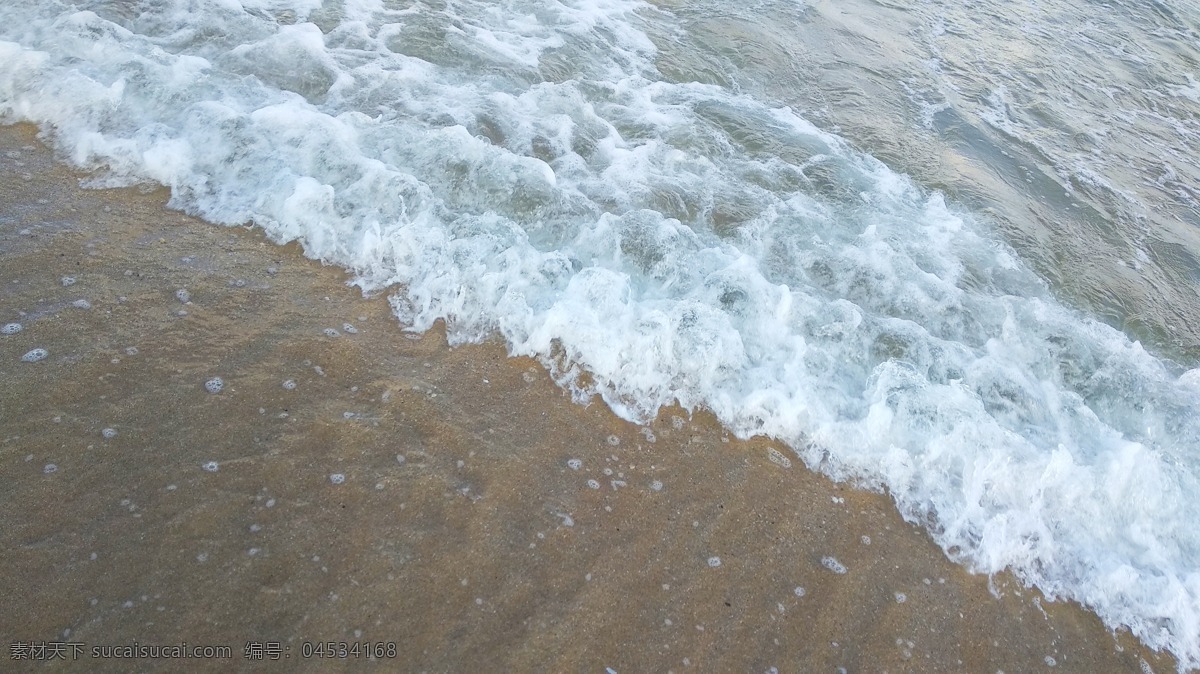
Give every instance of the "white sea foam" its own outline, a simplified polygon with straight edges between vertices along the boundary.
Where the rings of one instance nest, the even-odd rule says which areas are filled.
[[[160,182],[172,188],[172,205],[225,225],[254,221],[276,241],[300,240],[308,255],[352,269],[363,289],[393,288],[396,316],[417,332],[444,318],[453,344],[501,334],[514,354],[537,356],[579,400],[597,394],[628,420],[647,421],[667,404],[709,408],[737,435],[772,434],[814,469],[888,489],[907,518],[924,523],[949,554],[982,573],[1008,568],[1049,594],[1074,598],[1190,664],[1200,663],[1200,508],[1197,492],[1200,391],[1195,374],[1156,359],[1120,333],[1056,303],[1039,280],[985,226],[793,113],[716,86],[664,81],[645,30],[671,21],[645,5],[621,0],[462,2],[417,12],[360,0],[328,13],[316,1],[161,2],[130,18],[116,1],[74,6],[27,0],[0,6],[0,117],[38,123],[71,161],[98,171],[92,185]]]

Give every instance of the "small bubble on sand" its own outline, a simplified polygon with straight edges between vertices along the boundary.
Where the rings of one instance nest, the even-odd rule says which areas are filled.
[[[202,469],[207,472],[214,473],[219,471],[219,463],[215,461],[210,461],[202,464]]]
[[[821,565],[836,574],[843,574],[847,573],[847,568],[833,556],[826,556],[821,559]]]
[[[794,596],[801,598],[806,595],[806,590],[803,586],[798,586],[793,589]]]
[[[249,526],[249,531],[253,533],[261,532],[262,526],[256,523],[254,523]]]
[[[655,480],[651,482],[650,487],[654,491],[661,491],[664,485],[661,481]]]
[[[117,431],[112,428],[106,428],[101,431],[103,437],[107,439],[111,439],[117,436]]]
[[[19,323],[6,323],[0,330],[0,334],[9,335],[17,334],[23,330],[23,326]]]
[[[296,381],[289,379],[282,382],[282,387],[286,390],[294,390],[296,387]]]
[[[529,384],[533,383],[536,379],[535,375],[529,372],[522,373],[522,378],[525,382]]]
[[[266,500],[265,507],[269,508],[273,508],[276,504],[276,500],[273,498]]]
[[[343,331],[349,334],[357,334],[358,330],[355,326],[349,323],[344,323],[342,327]]]
[[[600,484],[597,480],[589,479],[586,484],[590,488],[596,490],[600,489]]]
[[[205,563],[208,559],[208,554],[203,552],[196,555],[196,560],[200,563]]]
[[[72,305],[77,308],[81,309],[88,310],[92,308],[92,304],[86,299],[78,299],[73,302]]]
[[[1056,659],[1051,656],[1046,656],[1044,659],[1045,664],[1049,667],[1055,667],[1057,663]]]
[[[247,285],[247,281],[243,279],[237,279],[233,281],[232,280],[231,285],[238,288],[243,288]]]
[[[268,274],[273,275],[277,274],[279,270],[278,269],[278,268],[273,266],[267,268],[266,271]]]
[[[126,609],[130,609],[134,607],[134,602],[131,600],[126,600],[122,605],[122,607]]]
[[[406,463],[406,457],[402,454],[397,454],[395,458],[398,464],[402,465]]]
[[[871,543],[871,539],[868,535],[863,535],[860,540],[863,545],[870,545]]]
[[[707,563],[709,567],[714,568],[721,567],[722,563],[721,559],[717,556],[712,557],[708,558]]]
[[[256,556],[259,554],[260,550],[259,548],[252,547],[246,552],[250,556]]]
[[[641,429],[641,432],[647,442],[652,444],[656,442],[656,436],[649,428],[645,427]]]
[[[339,485],[345,482],[346,476],[340,473],[330,474],[329,478],[330,482],[335,485]]]
[[[615,435],[609,435],[606,439],[607,444],[614,447],[620,445],[620,438]]]
[[[36,348],[29,351],[22,356],[21,361],[30,363],[38,362],[48,357],[48,352],[42,348]]]
[[[907,597],[904,593],[896,592],[895,595],[895,599],[897,603],[904,603],[907,601]]]
[[[53,463],[49,463],[44,466],[43,471],[44,474],[52,474],[58,472],[58,466]]]
[[[219,377],[215,377],[205,382],[204,387],[211,394],[215,394],[219,393],[223,390],[224,384],[223,380]]]
[[[602,472],[606,476],[612,476],[614,471],[610,468],[604,468]]]
[[[328,337],[340,337],[340,332],[335,329],[331,328],[326,328],[323,330],[323,334]]]
[[[567,461],[567,466],[573,470],[580,470],[582,467],[582,462],[580,459],[572,458]]]
[[[134,346],[130,346],[124,350],[127,356],[136,356],[139,352],[138,348]]]
[[[190,292],[186,289],[180,288],[175,293],[175,297],[182,303],[186,303],[190,302],[191,298]]]
[[[74,277],[69,276],[65,276],[60,279],[62,286],[67,287],[74,285],[78,280]]]

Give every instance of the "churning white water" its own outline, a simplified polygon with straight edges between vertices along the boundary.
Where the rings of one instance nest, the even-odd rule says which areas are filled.
[[[455,343],[501,335],[513,353],[538,356],[579,399],[597,394],[622,417],[643,422],[671,403],[710,409],[738,435],[769,434],[787,442],[812,468],[890,492],[905,516],[924,523],[947,552],[979,572],[1009,570],[1048,593],[1081,601],[1111,625],[1126,625],[1152,646],[1170,648],[1186,666],[1200,663],[1200,371],[1154,356],[1126,335],[1055,300],[1047,285],[990,227],[987,218],[920,186],[786,107],[722,83],[682,81],[660,71],[656,43],[683,31],[670,12],[627,0],[243,0],[102,1],[71,3],[18,0],[0,6],[0,116],[38,124],[63,157],[95,172],[98,187],[155,181],[171,188],[173,206],[222,224],[254,223],[279,242],[299,240],[309,255],[352,269],[364,290],[389,290],[399,321],[418,331],[443,318]]]

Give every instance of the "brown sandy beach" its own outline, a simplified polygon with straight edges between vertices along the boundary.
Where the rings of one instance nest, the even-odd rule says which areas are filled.
[[[667,411],[648,431],[625,423],[600,404],[575,406],[530,359],[508,359],[501,344],[448,348],[443,334],[405,335],[384,297],[363,298],[341,271],[304,258],[297,245],[275,246],[256,231],[214,226],[166,209],[164,191],[79,189],[79,175],[55,163],[30,126],[0,127],[0,323],[20,322],[22,331],[0,337],[0,575],[0,632],[9,650],[0,669],[29,670],[40,664],[9,659],[15,643],[73,642],[87,645],[231,646],[231,660],[69,660],[53,666],[78,671],[217,669],[444,671],[633,672],[1002,671],[1173,671],[1176,665],[1074,605],[1046,600],[1006,578],[973,576],[947,559],[922,530],[902,522],[888,497],[839,485],[781,458],[772,442],[733,440],[707,416]],[[395,658],[306,658],[306,641],[395,643]],[[245,659],[247,641],[280,643],[286,663]],[[21,361],[35,347],[49,352],[39,363]],[[211,394],[204,384],[219,376],[224,388]]]

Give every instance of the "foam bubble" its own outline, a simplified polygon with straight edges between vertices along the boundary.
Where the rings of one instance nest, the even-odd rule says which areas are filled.
[[[77,280],[75,277],[67,276],[63,276],[60,280],[62,287],[68,287],[76,284]]]
[[[662,482],[658,480],[653,480],[650,485],[651,490],[656,491],[661,491],[664,486]]]
[[[201,466],[204,471],[212,473],[218,472],[220,468],[219,463],[215,461],[210,461],[205,463]]]
[[[593,479],[587,479],[586,483],[588,487],[594,490],[600,489],[601,485],[597,480]]]
[[[101,432],[103,437],[107,439],[111,439],[116,437],[118,433],[114,428],[104,428]]]
[[[360,331],[353,325],[349,323],[344,323],[342,327],[343,331],[348,334],[356,334]]]
[[[22,324],[14,322],[3,325],[0,329],[0,334],[7,335],[15,335],[23,330]]]
[[[768,448],[767,450],[768,458],[771,462],[784,468],[790,468],[792,464],[791,460],[775,448]]]
[[[55,463],[49,463],[44,466],[43,471],[44,474],[52,474],[57,472],[59,468]]]
[[[798,587],[793,588],[793,593],[797,598],[806,596],[806,589],[800,586],[796,586]]]
[[[346,475],[339,473],[329,474],[329,480],[332,484],[337,485],[343,484],[346,479]]]
[[[186,304],[191,301],[191,293],[186,289],[183,288],[176,290],[175,295],[176,299],[180,302]]]
[[[41,348],[35,348],[24,354],[21,358],[22,361],[30,363],[42,361],[48,357],[48,350]]]
[[[84,299],[79,299],[72,302],[72,306],[81,309],[88,310],[92,308],[92,304],[88,300]]]
[[[224,389],[224,382],[222,378],[218,377],[215,377],[205,382],[204,386],[205,390],[211,394],[218,394]]]
[[[340,335],[339,331],[335,329],[331,328],[326,328],[323,330],[323,334],[328,337],[339,337]]]
[[[286,390],[294,390],[298,384],[293,380],[289,379],[282,382],[282,387]]]
[[[821,565],[836,574],[846,574],[848,570],[839,560],[832,556],[826,556],[821,559]]]
[[[567,461],[568,467],[576,471],[582,469],[582,462],[580,459],[572,458]]]
[[[717,556],[713,556],[707,559],[707,565],[712,568],[716,568],[721,566],[722,564],[721,558]]]

